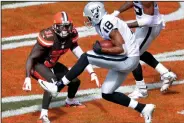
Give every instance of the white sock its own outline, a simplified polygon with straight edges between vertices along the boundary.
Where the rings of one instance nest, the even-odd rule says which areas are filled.
[[[64,85],[66,85],[70,83],[70,81],[64,76],[62,79]]]
[[[47,115],[48,117],[48,109],[43,109],[42,108],[40,117],[44,115]]]
[[[146,89],[146,85],[144,81],[144,79],[140,81],[136,81],[136,86],[140,89]]]
[[[169,70],[164,66],[160,63],[156,66],[155,70],[156,68],[156,71],[162,75],[165,73],[169,72]]]
[[[135,109],[138,104],[139,103],[135,100],[131,99],[128,107],[133,108],[131,109]]]

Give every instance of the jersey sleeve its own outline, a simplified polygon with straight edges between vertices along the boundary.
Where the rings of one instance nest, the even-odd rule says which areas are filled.
[[[54,42],[53,36],[52,32],[46,31],[47,30],[43,31],[42,31],[38,34],[37,41],[42,47],[49,47],[53,46]]]
[[[117,29],[118,27],[118,18],[111,15],[107,15],[104,19],[103,21],[103,25],[101,27],[102,32],[105,37],[109,39],[111,38],[109,36],[110,34],[113,29]]]

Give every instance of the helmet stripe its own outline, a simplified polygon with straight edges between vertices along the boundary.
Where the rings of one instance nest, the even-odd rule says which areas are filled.
[[[68,21],[68,18],[66,13],[64,12],[62,12],[62,16],[64,21]]]
[[[65,21],[64,15],[62,11],[61,13],[61,18],[62,22]]]

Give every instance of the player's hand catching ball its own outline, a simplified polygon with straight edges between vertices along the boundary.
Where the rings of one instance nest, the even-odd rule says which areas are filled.
[[[100,45],[100,42],[97,40],[93,46],[93,49],[95,53],[101,54],[102,53],[102,49]]]

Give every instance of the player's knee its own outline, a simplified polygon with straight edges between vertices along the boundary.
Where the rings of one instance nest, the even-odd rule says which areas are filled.
[[[73,83],[79,86],[81,82],[78,78],[74,78],[76,79],[72,80],[72,84]]]
[[[109,89],[110,86],[103,84],[102,87],[102,93],[105,94],[112,94],[114,92],[110,87]]]

